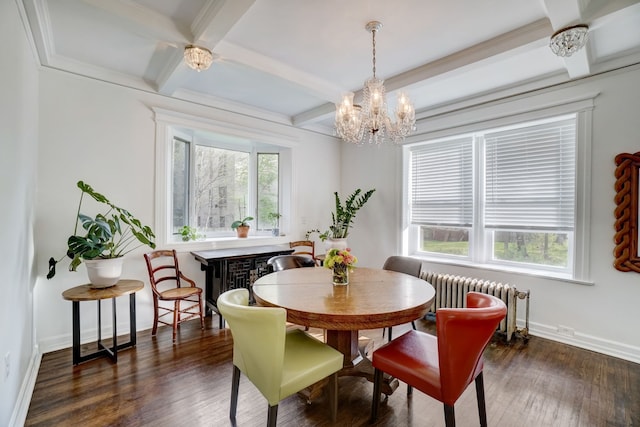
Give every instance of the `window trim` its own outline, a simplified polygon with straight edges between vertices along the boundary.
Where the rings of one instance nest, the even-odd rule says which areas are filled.
[[[520,97],[509,101],[498,102],[486,107],[472,108],[462,113],[451,113],[440,116],[431,123],[429,131],[413,136],[403,147],[402,202],[402,253],[419,257],[429,261],[503,271],[515,272],[544,277],[558,278],[574,282],[588,283],[590,275],[589,262],[591,187],[590,177],[592,137],[592,114],[598,93],[592,93],[569,99],[564,98],[561,93],[548,93],[531,97]],[[573,256],[573,271],[568,274],[559,274],[541,269],[531,269],[476,262],[464,259],[455,259],[450,256],[431,255],[427,256],[416,251],[417,246],[415,232],[411,232],[412,227],[409,216],[409,177],[410,147],[416,143],[455,136],[559,116],[567,114],[576,114],[576,188],[574,242],[574,247],[569,249],[569,256]],[[483,233],[481,228],[476,226],[470,234],[470,259],[472,259],[473,241],[478,237],[475,233]],[[474,184],[478,180],[474,175]]]
[[[155,159],[155,225],[156,243],[159,248],[182,245],[211,247],[211,243],[220,242],[223,247],[233,246],[238,239],[233,235],[212,238],[191,242],[174,241],[169,222],[170,215],[169,210],[171,203],[171,178],[172,144],[173,136],[187,136],[191,142],[190,133],[204,132],[217,134],[234,139],[250,141],[255,152],[264,150],[261,144],[279,147],[280,161],[280,206],[284,219],[280,228],[286,231],[289,227],[288,220],[292,206],[292,188],[293,166],[292,161],[299,143],[297,138],[275,132],[248,127],[156,107],[152,107],[155,116],[156,128]],[[244,243],[254,239],[263,239],[272,238],[271,234],[266,233],[262,235],[251,235],[246,239],[241,239]],[[237,146],[230,144],[231,149],[238,150]]]

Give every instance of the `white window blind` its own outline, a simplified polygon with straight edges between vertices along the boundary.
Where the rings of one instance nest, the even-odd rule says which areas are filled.
[[[575,160],[576,117],[515,129],[485,134],[486,153],[485,190],[485,227],[493,229],[566,230],[571,231],[574,227],[575,185]]]
[[[472,161],[473,157],[472,142],[472,137],[464,137],[437,143],[417,146],[411,149],[410,165],[411,193],[411,205],[410,220],[413,225],[444,225],[469,227],[473,221],[473,174]]]

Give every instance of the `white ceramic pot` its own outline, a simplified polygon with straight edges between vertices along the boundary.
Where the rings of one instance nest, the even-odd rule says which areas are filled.
[[[113,286],[119,281],[122,274],[123,257],[108,259],[102,259],[84,260],[86,267],[91,287],[96,288],[103,288]]]
[[[348,247],[347,240],[346,238],[330,238],[325,241],[325,245],[326,251],[328,251],[333,248],[340,249],[338,250],[343,250],[347,248]]]

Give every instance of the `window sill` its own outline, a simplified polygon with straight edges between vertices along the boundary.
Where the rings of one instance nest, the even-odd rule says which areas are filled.
[[[443,265],[450,265],[454,266],[465,267],[497,272],[508,273],[557,281],[588,286],[594,286],[595,282],[572,278],[564,274],[555,274],[552,272],[546,272],[506,266],[500,266],[489,264],[481,264],[469,262],[446,260],[438,258],[421,256],[417,254],[411,255],[426,262]]]
[[[240,238],[233,236],[222,237],[198,240],[185,242],[176,240],[167,242],[167,247],[175,249],[179,252],[188,252],[201,250],[224,249],[240,247],[247,247],[267,245],[288,244],[291,238],[283,235],[276,237],[269,235],[250,235],[245,238]]]

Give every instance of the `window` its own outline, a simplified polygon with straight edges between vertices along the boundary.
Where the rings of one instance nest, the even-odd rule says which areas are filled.
[[[276,153],[258,153],[257,164],[258,175],[257,179],[258,189],[257,222],[258,229],[263,230],[271,230],[278,227],[278,222],[273,219],[270,214],[274,215],[279,213],[279,165],[279,155]]]
[[[230,228],[232,221],[252,216],[250,238],[272,237],[272,230],[275,226],[287,232],[290,220],[291,200],[291,163],[296,140],[284,135],[277,135],[265,130],[254,130],[247,126],[240,127],[154,108],[156,116],[157,145],[156,154],[156,226],[157,244],[161,246],[181,242],[180,228],[184,226],[196,227],[198,235],[208,240],[235,238],[236,233]],[[273,214],[281,214],[278,223],[274,225]]]
[[[468,263],[499,266],[509,268],[572,275],[574,267],[573,255],[575,242],[576,188],[577,114],[459,135],[412,145],[408,150],[409,248],[414,254]]]
[[[197,228],[199,234],[209,237],[222,236],[232,234],[230,227],[233,221],[250,216],[254,217],[254,232],[271,230],[273,222],[266,220],[269,212],[278,212],[279,200],[278,194],[279,182],[278,153],[268,153],[216,147],[215,142],[205,141],[191,143],[179,138],[173,138],[173,208],[172,212],[173,234],[178,236],[180,227],[187,225]],[[194,161],[191,165],[189,159],[193,153]],[[256,184],[250,183],[254,177]]]
[[[223,149],[195,143],[195,163],[193,168],[194,178],[194,190],[191,200],[193,207],[193,213],[189,220],[189,225],[194,226],[203,234],[210,236],[226,232],[233,221],[250,215],[249,198],[249,186],[248,173],[250,165],[250,153],[228,149]],[[181,189],[174,189],[174,194],[181,191]],[[223,218],[214,222],[213,218]]]

